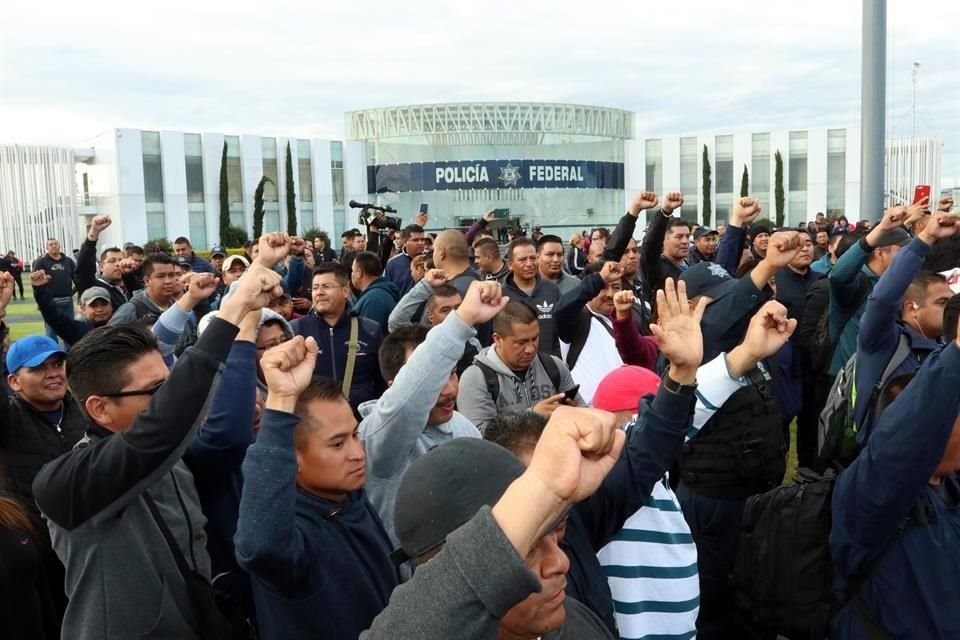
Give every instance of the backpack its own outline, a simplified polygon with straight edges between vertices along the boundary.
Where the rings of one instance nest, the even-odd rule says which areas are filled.
[[[856,354],[847,361],[836,377],[819,418],[818,441],[818,455],[814,465],[814,471],[822,473],[829,468],[843,469],[851,463],[859,451],[857,442],[859,429],[854,412],[857,398],[856,385]],[[894,371],[913,354],[909,338],[905,333],[901,333],[897,347],[886,368],[872,391],[868,405],[868,411],[875,405],[881,396]]]
[[[474,364],[476,364],[483,374],[488,393],[496,404],[500,394],[499,374],[489,365],[480,361],[475,361]],[[556,392],[560,392],[561,378],[561,373],[559,367],[553,357],[548,354],[538,352],[537,356],[541,364],[545,370]]]
[[[811,286],[807,296],[808,303],[816,300],[815,304],[805,307],[804,319],[816,319],[816,324],[809,341],[809,350],[813,372],[828,372],[836,349],[847,325],[872,292],[873,284],[863,273],[858,274],[859,288],[853,303],[844,312],[835,338],[830,338],[830,306],[831,296],[828,278],[823,278]],[[825,294],[821,291],[814,291],[814,287],[825,289]]]

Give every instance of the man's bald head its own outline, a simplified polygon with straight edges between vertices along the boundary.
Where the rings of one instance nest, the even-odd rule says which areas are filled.
[[[456,230],[445,230],[440,233],[434,242],[434,251],[435,255],[442,254],[444,260],[463,261],[467,261],[469,257],[469,253],[468,246],[465,235],[461,232]]]

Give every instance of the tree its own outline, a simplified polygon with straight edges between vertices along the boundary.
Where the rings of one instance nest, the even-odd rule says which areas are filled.
[[[747,197],[749,194],[749,179],[747,166],[745,163],[744,166],[741,180],[740,195],[742,197]]]
[[[297,230],[296,197],[292,165],[291,148],[288,140],[286,148],[286,193],[287,215],[287,233],[292,236],[296,235]]]
[[[268,182],[274,184],[271,178],[263,175],[257,186],[254,195],[253,230],[253,234],[255,238],[259,238],[262,234],[263,228],[263,219],[264,215],[263,204],[263,195],[265,184]]]
[[[230,234],[228,230],[231,224],[229,210],[228,180],[227,173],[227,143],[225,139],[222,149],[221,162],[219,181],[219,192],[220,212],[219,221],[220,241],[225,242],[224,237]]]
[[[781,154],[778,149],[775,153],[775,214],[777,227],[782,227],[784,223],[784,206],[785,202],[784,197],[783,168],[783,162]]]
[[[707,146],[703,146],[703,164],[702,173],[703,183],[702,192],[703,196],[702,219],[702,226],[709,226],[711,223],[712,214],[711,193],[711,169]]]

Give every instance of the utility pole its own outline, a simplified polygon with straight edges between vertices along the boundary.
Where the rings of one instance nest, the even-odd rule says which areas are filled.
[[[874,221],[883,212],[885,148],[885,113],[886,13],[886,0],[862,0],[862,52],[861,75],[861,170],[860,217]]]

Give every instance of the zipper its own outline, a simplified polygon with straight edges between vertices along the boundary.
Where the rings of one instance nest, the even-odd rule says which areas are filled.
[[[329,335],[331,354],[330,363],[331,361],[332,376],[334,380],[339,380],[336,369],[336,353],[334,349],[334,328],[329,326]]]

